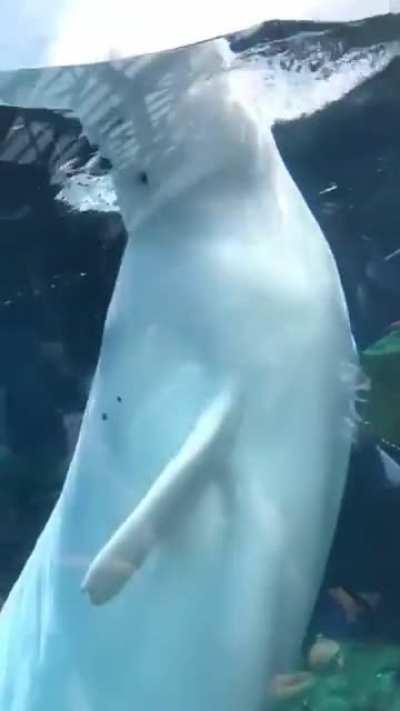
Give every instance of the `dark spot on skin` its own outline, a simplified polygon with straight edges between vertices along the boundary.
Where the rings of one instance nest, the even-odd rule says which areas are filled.
[[[102,413],[102,417],[101,415],[103,421],[104,421],[108,420],[108,416],[107,413]]]
[[[117,400],[120,404],[122,401],[122,400],[121,396],[117,396]]]
[[[147,185],[149,181],[147,173],[145,171],[141,171],[139,174],[139,180],[142,184],[146,184]]]

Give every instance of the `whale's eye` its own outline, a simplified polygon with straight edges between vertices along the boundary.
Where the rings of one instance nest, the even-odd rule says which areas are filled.
[[[109,159],[102,156],[100,156],[99,159],[98,166],[100,170],[105,171],[110,171],[113,167],[112,163]]]
[[[140,182],[147,185],[149,181],[148,176],[148,175],[145,171],[141,171],[138,176]]]

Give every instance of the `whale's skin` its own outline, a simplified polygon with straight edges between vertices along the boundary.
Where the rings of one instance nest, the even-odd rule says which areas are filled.
[[[27,105],[72,108],[81,117],[85,129],[112,162],[116,191],[129,238],[107,316],[99,360],[75,451],[60,499],[0,615],[0,709],[10,711],[205,711],[259,711],[273,673],[289,670],[296,660],[322,575],[337,517],[348,465],[356,361],[347,310],[333,256],[319,228],[283,164],[262,111],[261,89],[252,73],[227,70],[232,59],[225,41],[217,41],[123,65],[76,68],[75,75],[43,70],[33,84],[24,73],[0,77],[0,96]],[[139,569],[107,604],[94,607],[80,586],[91,562],[156,482],[167,463],[179,453],[205,410],[233,387],[233,401],[240,411],[233,436],[216,438],[201,485],[174,514]],[[78,83],[108,88],[114,103],[88,110]],[[165,87],[165,111],[147,111],[149,93]]]

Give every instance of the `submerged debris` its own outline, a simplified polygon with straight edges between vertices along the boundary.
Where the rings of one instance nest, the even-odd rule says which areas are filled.
[[[333,655],[335,649],[340,652],[341,663],[315,668],[311,671],[276,676],[272,685],[272,711],[302,711],[307,708],[311,711],[398,711],[400,707],[400,646],[387,644],[376,641],[368,643],[343,643],[321,637],[314,643],[307,656],[311,665],[311,657],[327,658],[329,650]],[[304,678],[304,691],[300,690],[300,680]],[[293,694],[285,693],[286,689],[293,688]],[[306,688],[306,679],[313,680]],[[296,677],[298,681],[296,694]]]
[[[316,670],[320,670],[330,668],[343,666],[343,658],[341,646],[337,641],[323,637],[319,637],[312,645],[308,655],[308,662],[311,669]]]
[[[276,701],[286,701],[296,699],[304,699],[307,693],[315,685],[315,676],[310,672],[305,671],[291,674],[280,674],[275,676],[270,687],[270,696]]]

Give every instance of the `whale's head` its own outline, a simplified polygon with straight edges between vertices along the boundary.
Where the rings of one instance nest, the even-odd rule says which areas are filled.
[[[91,82],[96,82],[105,95],[99,107],[80,115],[85,130],[113,165],[113,176],[123,217],[129,232],[138,231],[145,223],[148,232],[151,220],[162,222],[173,219],[174,205],[178,210],[177,220],[182,221],[186,197],[206,181],[214,195],[213,176],[220,175],[218,194],[222,185],[228,186],[232,176],[248,184],[257,165],[265,171],[269,157],[260,151],[260,129],[269,134],[266,122],[262,123],[255,109],[255,77],[235,66],[235,58],[226,40],[219,39],[173,51],[127,60],[117,60],[92,67]]]

